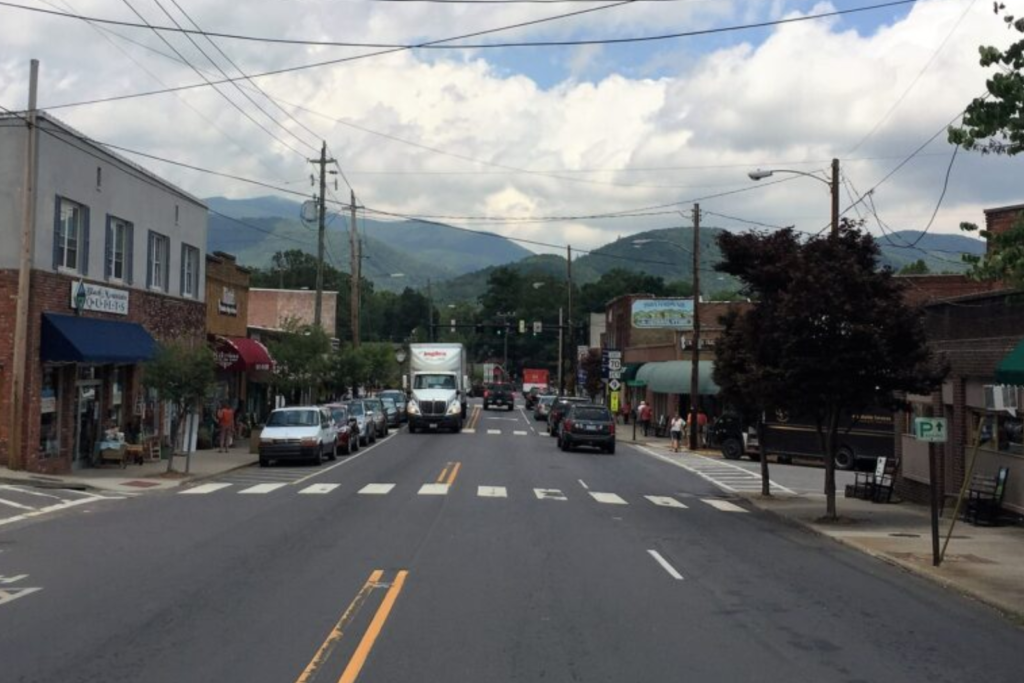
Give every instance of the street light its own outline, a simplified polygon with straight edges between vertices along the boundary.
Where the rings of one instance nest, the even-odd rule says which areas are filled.
[[[403,346],[397,346],[394,351],[394,356],[396,361],[399,365],[399,369],[402,379],[403,389],[405,389],[407,384],[406,375],[401,373],[402,367],[407,357],[407,353]]]
[[[839,178],[840,168],[838,159],[833,159],[831,163],[831,181],[811,173],[787,169],[756,170],[748,173],[750,180],[759,181],[771,177],[776,173],[787,173],[812,178],[829,186],[831,197],[831,236],[834,238],[838,236],[839,210]]]

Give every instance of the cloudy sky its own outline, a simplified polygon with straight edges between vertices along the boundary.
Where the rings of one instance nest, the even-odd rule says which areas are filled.
[[[499,28],[479,37],[438,44],[445,49],[388,50],[382,48],[287,44],[195,36],[196,46],[183,35],[127,26],[103,25],[0,6],[0,106],[25,108],[29,58],[41,60],[40,106],[99,141],[308,193],[311,157],[325,139],[363,206],[404,216],[446,216],[449,223],[585,249],[640,230],[688,224],[691,203],[700,200],[705,224],[745,230],[735,218],[817,232],[829,222],[828,187],[805,177],[780,175],[755,185],[745,174],[756,167],[824,172],[833,156],[843,160],[843,208],[875,185],[983,91],[987,72],[978,65],[978,44],[1007,45],[1014,37],[993,14],[990,0],[925,0],[842,16],[662,40],[548,47],[485,47],[496,43],[620,39],[720,29],[881,4],[884,0],[673,0],[528,2],[332,0],[18,0],[25,6],[134,23],[192,26],[186,14],[204,31],[267,38],[383,45],[416,45]],[[953,151],[942,134],[855,207],[879,234],[878,218],[893,229],[923,229],[935,208]],[[961,220],[981,222],[983,208],[1024,202],[1024,160],[958,154],[933,232],[955,232]],[[200,196],[258,197],[269,190],[133,156],[139,163]],[[223,78],[254,74],[354,57],[359,58],[225,85],[95,103],[99,100]],[[344,181],[335,196],[348,199]]]

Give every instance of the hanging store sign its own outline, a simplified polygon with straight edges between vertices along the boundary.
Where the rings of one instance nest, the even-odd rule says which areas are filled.
[[[660,329],[693,330],[694,304],[692,299],[640,299],[632,301],[631,312],[632,328],[643,329]]]
[[[119,315],[127,316],[129,311],[129,292],[125,290],[115,289],[80,281],[72,281],[70,285],[70,305],[73,310],[77,308],[76,298],[80,287],[84,290],[84,298],[80,311],[94,311]]]
[[[237,312],[236,295],[234,289],[226,286],[222,288],[222,295],[218,303],[218,310],[220,314],[230,316],[237,316]]]

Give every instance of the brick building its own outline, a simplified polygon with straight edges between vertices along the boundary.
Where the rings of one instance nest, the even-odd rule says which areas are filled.
[[[634,324],[634,303],[646,301],[668,301],[649,294],[629,294],[615,298],[606,305],[606,330],[603,336],[603,348],[622,351],[624,387],[621,391],[620,402],[628,401],[635,407],[643,399],[652,405],[655,416],[674,414],[676,410],[688,408],[691,388],[692,348],[692,332],[679,329],[641,327]],[[722,332],[721,317],[734,307],[745,308],[751,305],[745,302],[702,302],[698,307],[701,330],[701,344],[698,354],[699,387],[701,406],[711,416],[719,411],[716,397],[718,390],[712,379],[714,364],[714,346]]]
[[[156,431],[159,413],[153,395],[144,395],[140,363],[152,357],[158,341],[175,339],[204,343],[204,260],[208,212],[202,202],[43,113],[38,118],[29,291],[19,291],[20,250],[26,200],[25,185],[29,132],[18,117],[7,117],[0,129],[0,262],[0,464],[55,474],[91,464],[103,429],[112,426],[130,436]],[[23,390],[15,397],[15,330],[19,298],[27,302],[27,335]],[[15,453],[11,441],[16,426],[21,435],[21,447]],[[12,400],[20,403],[21,420],[16,423]]]
[[[307,289],[296,290],[280,289],[250,288],[249,293],[248,327],[259,330],[281,331],[289,320],[302,325],[312,325],[315,318],[315,292]],[[324,291],[322,295],[321,312],[321,328],[332,338],[337,337],[336,326],[337,292]]]

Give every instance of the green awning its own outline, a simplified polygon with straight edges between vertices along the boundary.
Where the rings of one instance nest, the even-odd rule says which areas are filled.
[[[641,380],[632,379],[625,382],[626,386],[631,387],[646,387],[646,382]]]
[[[1024,386],[1024,339],[998,364],[995,374],[995,379],[996,383],[1001,384],[1019,386]]]
[[[636,380],[645,382],[654,393],[675,394],[690,394],[692,361],[668,361],[648,363],[644,364],[637,373]],[[714,361],[698,361],[699,378],[698,387],[700,395],[716,395],[719,391],[719,387],[714,383],[712,376],[714,365]]]

